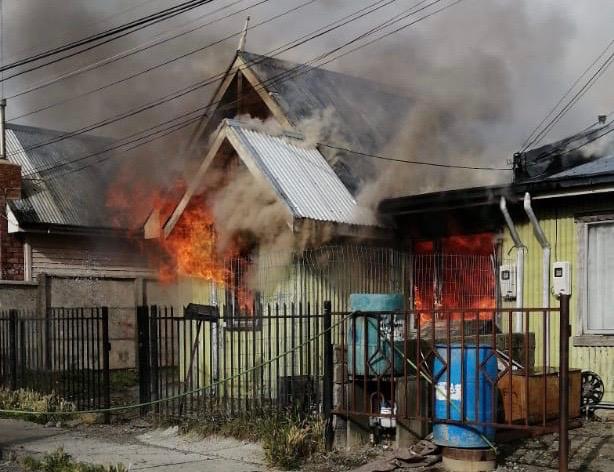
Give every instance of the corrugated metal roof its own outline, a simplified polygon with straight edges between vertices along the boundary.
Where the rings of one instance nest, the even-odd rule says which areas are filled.
[[[331,141],[346,143],[349,148],[366,153],[380,153],[401,130],[412,104],[409,98],[392,92],[380,84],[367,80],[320,68],[314,68],[298,73],[287,73],[295,70],[297,64],[282,60],[245,52],[239,52],[241,57],[258,77],[292,124],[296,125],[306,119],[320,116],[330,119],[330,123],[323,123],[323,130],[332,132]],[[363,156],[323,149],[322,152],[351,193],[355,194],[363,183],[373,178],[374,172],[373,162]],[[274,80],[284,75],[284,80]]]
[[[549,176],[548,179],[556,179],[566,177],[588,177],[601,174],[612,173],[614,172],[614,155],[610,155],[593,160],[584,164],[577,165],[577,166]]]
[[[373,213],[365,208],[360,207],[318,149],[301,145],[302,141],[295,136],[273,136],[262,131],[252,129],[232,120],[226,120],[226,132],[229,139],[241,143],[236,148],[239,157],[245,161],[250,160],[255,164],[296,218],[306,218],[314,220],[355,225],[377,225],[376,219]]]
[[[104,165],[82,167],[83,163],[70,163],[75,160],[100,151],[109,145],[110,140],[88,136],[78,136],[51,142],[63,134],[61,132],[14,124],[7,124],[7,157],[9,161],[21,165],[24,178],[22,186],[22,199],[10,202],[11,208],[20,224],[48,224],[103,228],[111,225],[105,205],[106,192],[105,177],[108,167]],[[55,170],[42,170],[55,166]],[[61,171],[56,167],[61,164]]]

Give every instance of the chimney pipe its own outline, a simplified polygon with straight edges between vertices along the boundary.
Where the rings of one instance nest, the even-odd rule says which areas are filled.
[[[5,117],[6,103],[6,99],[2,98],[0,100],[0,160],[6,160],[6,121]]]

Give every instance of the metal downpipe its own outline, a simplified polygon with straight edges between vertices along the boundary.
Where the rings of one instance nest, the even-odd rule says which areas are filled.
[[[501,197],[500,202],[500,209],[503,215],[509,230],[516,249],[516,308],[521,309],[523,308],[523,294],[524,272],[524,262],[525,248],[514,224],[507,208],[507,203],[505,197]],[[523,319],[522,312],[519,312],[515,318],[514,325],[514,332],[523,332]]]
[[[536,216],[532,207],[530,194],[526,191],[524,198],[524,209],[532,225],[534,234],[542,249],[543,268],[542,281],[542,307],[546,308],[550,308],[550,277],[551,255],[551,246]],[[546,313],[546,333],[544,333],[544,338],[546,345],[546,366],[548,366],[550,361],[549,339],[547,337],[549,331],[549,315]]]

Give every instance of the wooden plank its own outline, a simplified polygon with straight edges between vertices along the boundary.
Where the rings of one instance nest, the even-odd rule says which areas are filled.
[[[546,374],[544,383],[544,375],[539,373],[530,374],[528,378],[528,399],[526,385],[527,380],[523,374],[515,372],[512,376],[511,389],[510,384],[509,373],[499,380],[498,386],[505,415],[505,422],[524,423],[527,416],[530,424],[542,423],[544,412],[543,398],[544,384],[547,390],[546,407],[546,420],[557,419],[559,412],[559,390],[558,372],[553,371]],[[580,417],[581,373],[580,369],[570,369],[569,375],[570,379],[570,387],[569,412],[570,418]]]

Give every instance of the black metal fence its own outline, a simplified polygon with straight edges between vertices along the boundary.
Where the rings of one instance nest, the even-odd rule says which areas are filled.
[[[13,390],[20,389],[29,389],[44,393],[56,393],[66,400],[74,403],[78,409],[94,409],[110,407],[109,333],[108,312],[107,308],[51,308],[44,318],[30,312],[15,310],[0,312],[0,386]]]
[[[322,308],[314,312],[310,305],[253,305],[250,316],[238,314],[224,307],[190,315],[190,307],[184,312],[165,307],[139,307],[138,316],[140,401],[144,403],[159,399],[169,399],[154,404],[151,408],[157,413],[167,416],[196,416],[208,413],[230,414],[274,406],[306,410],[319,408],[322,392],[324,339],[322,335],[324,318]],[[143,413],[150,408],[144,406]]]
[[[418,434],[424,434],[431,424],[468,427],[488,436],[497,428],[553,431],[558,428],[560,398],[570,399],[570,416],[578,416],[580,411],[580,371],[573,371],[570,380],[565,382],[566,393],[559,395],[560,380],[559,369],[566,361],[559,357],[559,346],[549,341],[558,338],[560,308],[510,309],[453,309],[396,313],[354,313],[341,318],[341,331],[345,333],[338,348],[337,380],[339,388],[335,414],[369,426],[389,426],[401,422]]]

